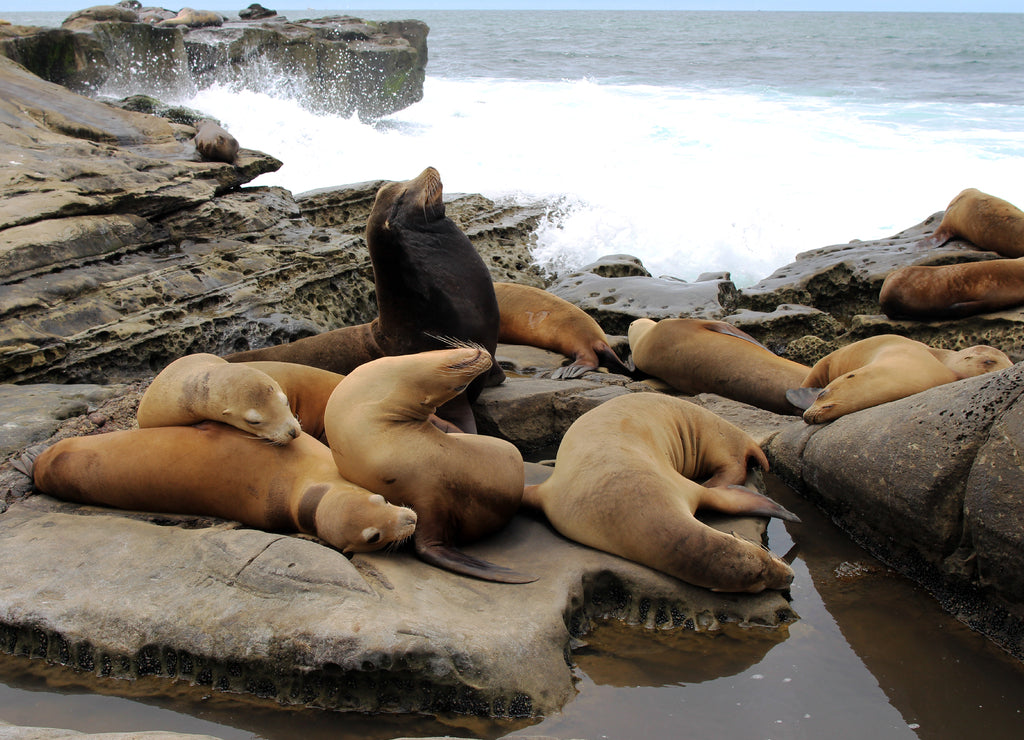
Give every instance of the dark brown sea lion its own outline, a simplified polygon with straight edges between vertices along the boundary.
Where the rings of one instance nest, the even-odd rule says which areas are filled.
[[[738,485],[746,480],[748,460],[767,468],[765,455],[749,435],[710,412],[681,399],[656,393],[636,393],[609,400],[578,418],[567,431],[558,449],[554,473],[544,483],[525,487],[524,503],[542,510],[556,530],[570,539],[644,564],[692,584],[720,591],[759,592],[767,588],[784,589],[792,582],[793,572],[788,564],[761,546],[719,531],[695,519],[694,512],[702,506],[737,515],[773,516],[796,521],[796,516],[763,495]],[[709,478],[703,486],[693,479]]]
[[[1002,310],[1024,304],[1024,258],[1010,258],[936,266],[912,265],[897,269],[887,276],[880,290],[879,299],[882,311],[890,318],[906,318],[926,320],[956,318]]]
[[[557,369],[551,374],[551,378],[562,379],[576,378],[603,365],[614,373],[633,375],[611,348],[606,335],[597,322],[580,308],[542,289],[518,284],[497,282],[494,286],[500,317],[498,342],[534,346],[560,353],[571,358],[572,362]]]
[[[959,193],[949,204],[939,225],[932,235],[918,242],[919,247],[931,248],[940,246],[952,238],[962,238],[982,250],[992,251],[1009,258],[1024,257],[1024,212],[1005,200],[984,193],[974,188],[968,188]]]
[[[462,391],[473,378],[487,371],[491,364],[491,355],[481,347],[465,347],[381,358],[354,369],[334,390],[325,413],[326,434],[338,468],[342,476],[418,513],[418,524],[413,540],[417,554],[424,561],[444,569],[490,581],[522,584],[536,579],[465,554],[456,545],[476,541],[503,528],[520,508],[524,484],[524,465],[521,455],[513,444],[497,438],[472,434],[444,434],[428,420],[435,408]]]
[[[239,148],[238,140],[222,127],[210,119],[203,119],[196,126],[197,132],[193,140],[196,149],[202,158],[208,161],[218,161],[232,164],[236,161]]]
[[[485,348],[494,362],[488,374],[475,378],[466,390],[438,409],[438,415],[468,433],[477,431],[470,406],[486,383],[499,384],[505,377],[493,358],[498,336],[499,312],[489,271],[467,237],[445,214],[441,179],[436,169],[428,168],[413,180],[385,184],[378,192],[366,228],[366,238],[373,265],[379,316],[369,324],[347,327],[282,345],[228,355],[228,361],[277,360],[307,364],[348,375],[355,367],[380,357],[407,354],[448,347],[452,340],[471,342]]]
[[[225,424],[205,422],[194,426],[140,429],[64,439],[43,451],[31,466],[36,488],[64,500],[140,511],[217,516],[269,531],[296,531],[315,535],[343,552],[371,551],[412,536],[417,518],[411,510],[389,504],[383,498],[340,477],[328,448],[305,433],[289,445],[273,446]]]
[[[649,319],[638,319],[630,325],[628,333],[633,360],[637,369],[663,380],[680,392],[691,395],[710,392],[780,414],[800,415],[801,411],[786,398],[786,391],[800,387],[810,368],[776,355],[744,332],[724,322],[678,318],[655,322]]]

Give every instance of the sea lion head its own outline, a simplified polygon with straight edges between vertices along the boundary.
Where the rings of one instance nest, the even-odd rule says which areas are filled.
[[[417,515],[412,509],[391,504],[384,497],[345,481],[343,486],[328,487],[324,484],[314,485],[304,493],[302,506],[312,503],[316,507],[313,515],[316,535],[344,553],[375,551],[391,544],[397,545],[411,537],[416,529]]]
[[[235,393],[229,394],[228,401],[219,420],[279,445],[284,445],[299,437],[301,430],[300,424],[293,414],[287,397],[276,382],[263,372],[240,365],[232,365],[232,369],[242,370],[244,374],[253,376],[235,386]]]
[[[411,180],[388,183],[378,190],[367,224],[367,235],[374,233],[389,233],[395,224],[410,224],[422,226],[445,218],[445,207],[443,201],[443,187],[439,173],[434,167],[427,167],[421,174]]]
[[[949,354],[943,363],[961,378],[974,377],[989,372],[1005,369],[1012,366],[1012,362],[1006,354],[996,348],[985,345],[977,345]]]
[[[643,336],[655,326],[656,322],[648,318],[641,318],[633,321],[628,328],[628,342],[631,348],[634,348],[639,340]]]

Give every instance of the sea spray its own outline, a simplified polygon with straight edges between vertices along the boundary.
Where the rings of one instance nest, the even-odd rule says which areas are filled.
[[[440,169],[447,192],[478,192],[495,199],[548,200],[553,214],[539,231],[535,257],[552,272],[573,269],[606,254],[629,253],[640,257],[652,272],[692,280],[703,272],[729,271],[740,286],[758,281],[805,250],[856,239],[874,239],[893,234],[941,209],[962,187],[973,186],[1024,203],[1018,175],[1024,162],[1024,131],[996,125],[977,127],[977,121],[1020,115],[1018,110],[1001,111],[999,105],[875,104],[828,98],[656,86],[600,84],[589,80],[540,81],[480,78],[461,80],[427,77],[423,101],[373,124],[310,112],[296,98],[213,86],[185,102],[220,119],[245,147],[263,150],[285,161],[280,171],[259,177],[256,185],[281,185],[295,192],[373,179],[408,179],[430,164]],[[949,125],[966,121],[975,127],[967,133]]]

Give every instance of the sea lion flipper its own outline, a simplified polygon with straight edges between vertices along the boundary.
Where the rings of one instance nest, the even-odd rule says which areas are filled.
[[[520,573],[475,557],[453,547],[437,543],[423,544],[416,539],[416,551],[421,560],[427,563],[446,570],[488,581],[513,584],[521,584],[537,581],[538,577]]]
[[[570,364],[561,366],[553,370],[549,377],[553,379],[574,379],[580,377],[586,373],[597,369],[596,367],[588,364],[578,364],[578,361]]]
[[[708,330],[735,337],[752,343],[759,347],[767,350],[769,348],[766,347],[753,337],[740,329],[726,322],[718,321],[709,321],[704,325]]]
[[[729,485],[724,487],[706,488],[700,500],[700,506],[706,506],[729,514],[774,517],[788,521],[799,522],[800,518],[770,498],[758,492],[740,485]]]
[[[921,239],[914,244],[915,249],[932,249],[940,247],[952,238],[952,233],[945,233],[937,231],[930,235]]]
[[[805,388],[790,389],[786,391],[786,398],[792,405],[799,409],[805,410],[811,406],[824,389],[822,388],[809,387]]]
[[[611,347],[607,346],[595,348],[595,352],[600,360],[602,365],[607,368],[610,372],[625,375],[629,377],[634,377],[634,370],[627,366]]]
[[[34,480],[34,467],[35,461],[39,456],[47,447],[44,443],[26,448],[19,456],[11,459],[10,462],[12,468],[26,476],[30,481]]]

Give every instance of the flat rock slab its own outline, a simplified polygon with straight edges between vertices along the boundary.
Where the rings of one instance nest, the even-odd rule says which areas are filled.
[[[520,515],[498,536],[466,549],[475,555],[540,577],[535,583],[515,587],[465,578],[425,565],[406,552],[363,554],[349,560],[334,550],[307,539],[178,517],[148,517],[68,504],[38,494],[13,505],[0,519],[0,561],[13,565],[0,586],[0,648],[108,676],[158,675],[295,704],[362,711],[439,712],[524,716],[554,713],[575,694],[569,660],[571,637],[585,632],[592,618],[613,617],[646,627],[714,629],[724,620],[754,627],[777,627],[797,618],[780,592],[743,595],[716,594],[562,538],[541,521]],[[712,524],[760,540],[763,521],[722,517]],[[760,652],[767,649],[763,640],[751,640]]]
[[[77,740],[218,740],[214,736],[176,733],[163,731],[117,732],[92,734],[57,728],[16,726],[0,721],[0,740],[66,740],[71,737]]]
[[[28,386],[0,385],[0,458],[5,457],[25,447],[41,441],[52,435],[62,420],[94,411],[99,403],[123,392],[125,386],[39,384]]]

